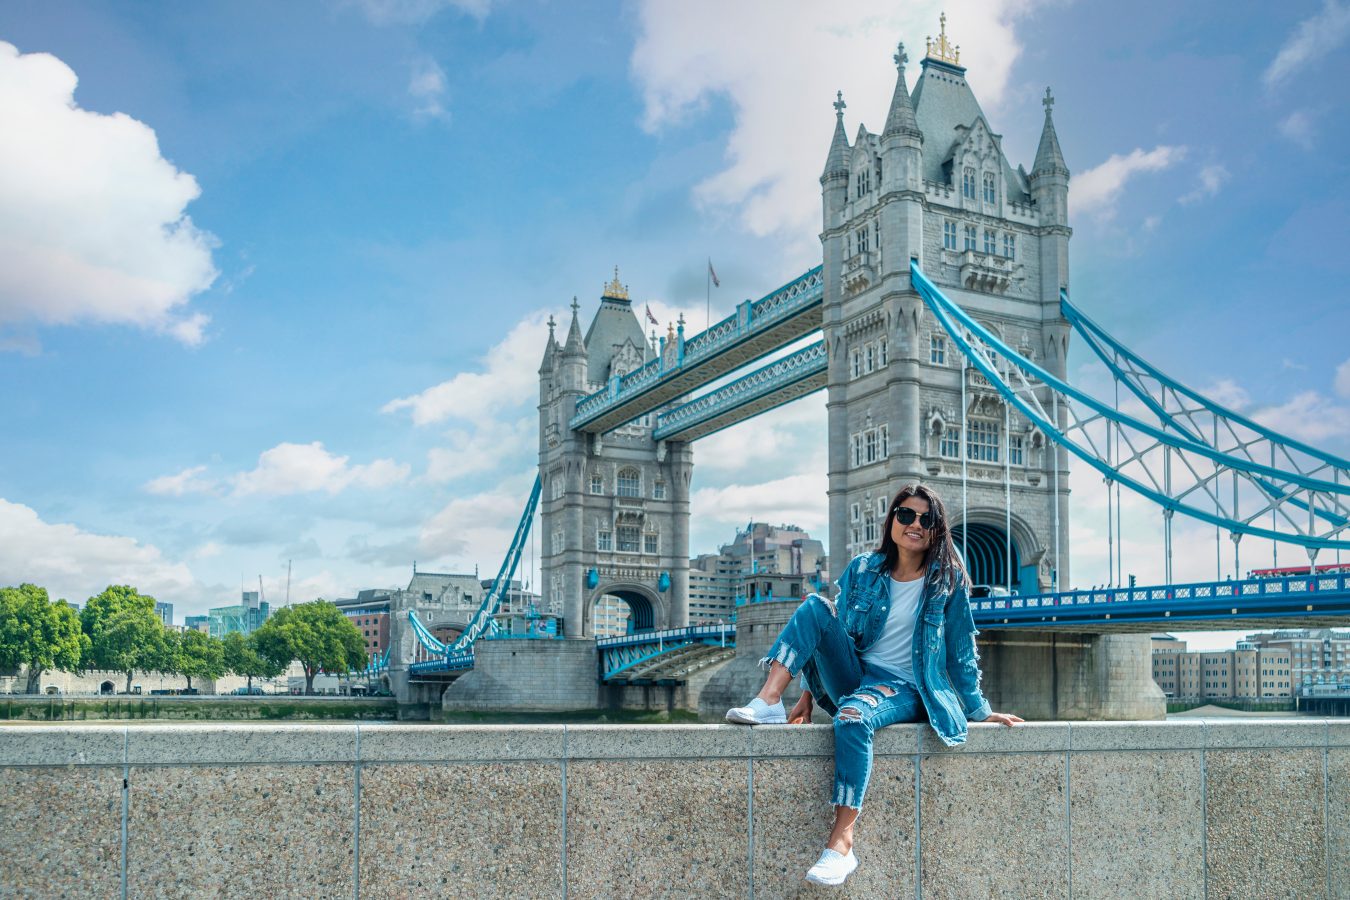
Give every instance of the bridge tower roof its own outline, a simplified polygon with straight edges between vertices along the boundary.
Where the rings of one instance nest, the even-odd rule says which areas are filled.
[[[921,72],[911,95],[916,124],[924,135],[926,148],[923,158],[923,179],[944,184],[950,180],[944,168],[949,165],[957,148],[977,122],[981,122],[998,143],[1006,193],[1010,199],[1028,196],[1028,185],[1009,164],[1002,152],[1000,135],[994,132],[966,78],[967,68],[960,65],[960,48],[949,43],[946,36],[944,14],[939,39],[927,39],[927,55],[921,62]]]
[[[641,352],[646,346],[641,324],[632,308],[628,287],[620,282],[617,265],[614,270],[614,278],[604,286],[599,307],[587,330],[585,339],[588,361],[587,379],[594,384],[606,381],[610,373],[610,365],[617,349],[628,343]]]

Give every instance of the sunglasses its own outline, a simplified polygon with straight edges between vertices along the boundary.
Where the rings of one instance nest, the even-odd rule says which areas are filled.
[[[906,526],[915,523],[916,517],[922,529],[932,529],[937,521],[937,515],[931,510],[920,514],[910,507],[900,506],[895,508],[895,519],[901,524]]]

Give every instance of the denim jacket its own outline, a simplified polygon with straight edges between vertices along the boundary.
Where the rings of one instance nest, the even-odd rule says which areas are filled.
[[[947,594],[939,589],[934,568],[929,571],[915,627],[912,662],[918,689],[930,723],[939,737],[948,747],[964,743],[968,735],[967,721],[984,721],[992,712],[979,687],[980,674],[975,643],[976,630],[970,609],[964,581]],[[869,649],[881,636],[890,608],[890,584],[882,553],[868,552],[853,558],[838,580],[837,613],[860,654]],[[824,709],[832,715],[837,712],[831,699],[822,692],[819,675],[812,661],[802,669],[803,680]]]

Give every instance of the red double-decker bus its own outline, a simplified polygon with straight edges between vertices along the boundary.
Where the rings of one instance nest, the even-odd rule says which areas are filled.
[[[1259,569],[1251,570],[1249,577],[1255,579],[1266,579],[1305,576],[1309,574],[1309,566],[1301,566]],[[1350,563],[1316,565],[1315,574],[1333,574],[1350,573]]]

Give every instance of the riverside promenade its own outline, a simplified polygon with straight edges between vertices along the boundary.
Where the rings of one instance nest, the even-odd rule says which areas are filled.
[[[788,897],[820,895],[800,879],[819,851],[828,821],[833,738],[830,727],[634,726],[421,726],[355,724],[10,726],[0,729],[0,895],[8,897]],[[876,766],[855,846],[862,864],[842,897],[1350,897],[1350,720],[1266,719],[1105,723],[1033,723],[1012,729],[976,724],[966,748],[944,749],[925,726],[895,726],[878,733]]]

